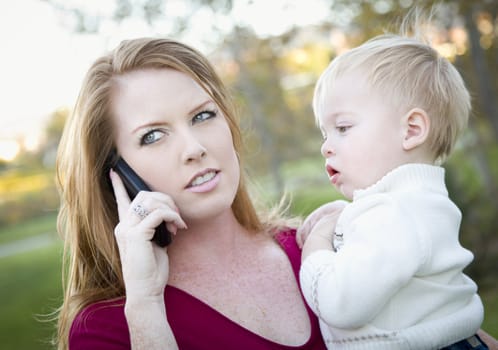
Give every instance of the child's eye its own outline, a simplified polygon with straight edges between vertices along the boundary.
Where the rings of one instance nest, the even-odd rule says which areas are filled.
[[[165,132],[157,129],[156,129],[146,132],[140,139],[140,145],[147,145],[152,144],[156,142],[162,138],[165,134]]]
[[[350,126],[337,126],[336,129],[340,134],[341,132],[341,134],[346,132],[347,131],[352,127]]]
[[[210,111],[206,110],[199,113],[194,116],[191,121],[192,123],[192,125],[197,123],[205,121],[212,118],[216,117],[217,114],[216,111]]]

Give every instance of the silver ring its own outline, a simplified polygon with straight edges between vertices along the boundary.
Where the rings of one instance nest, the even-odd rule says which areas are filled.
[[[144,208],[141,204],[137,204],[133,207],[133,211],[142,219],[144,219],[148,214],[149,216],[149,211]]]

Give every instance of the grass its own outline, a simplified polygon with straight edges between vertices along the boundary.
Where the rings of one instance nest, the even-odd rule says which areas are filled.
[[[10,225],[8,226],[0,227],[0,244],[8,243],[14,241],[32,237],[44,233],[50,233],[56,235],[56,213],[48,215],[39,217],[31,219],[20,224]]]
[[[49,349],[53,348],[49,343],[55,329],[53,322],[47,322],[47,315],[61,304],[61,247],[59,243],[49,247],[0,259],[0,307],[1,311],[0,322],[0,343],[3,349],[29,350],[34,349]]]

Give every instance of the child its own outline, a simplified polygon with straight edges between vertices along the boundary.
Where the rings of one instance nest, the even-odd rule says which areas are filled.
[[[313,228],[303,247],[303,262],[300,272],[301,285],[307,302],[320,318],[322,334],[328,347],[332,349],[437,349],[452,345],[451,349],[488,349],[475,334],[483,320],[483,308],[474,282],[461,272],[473,260],[473,254],[459,245],[458,236],[461,212],[449,198],[444,181],[444,169],[437,165],[450,154],[459,135],[466,126],[470,109],[470,97],[461,77],[451,63],[422,41],[402,35],[381,35],[334,59],[319,79],[315,90],[313,109],[324,139],[321,151],[326,160],[326,170],[332,183],[350,202],[338,216],[325,216]]]

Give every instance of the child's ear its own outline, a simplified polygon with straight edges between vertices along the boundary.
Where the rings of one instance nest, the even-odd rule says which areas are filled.
[[[422,109],[418,108],[414,108],[409,111],[404,117],[403,122],[404,132],[403,145],[403,149],[407,151],[415,148],[425,142],[428,136],[430,128],[430,120],[426,112]]]

